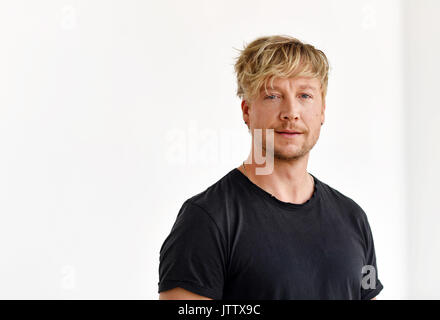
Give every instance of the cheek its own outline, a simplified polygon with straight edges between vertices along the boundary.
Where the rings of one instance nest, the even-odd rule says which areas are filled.
[[[313,112],[306,114],[303,115],[303,117],[308,126],[313,127],[314,127],[316,123],[321,121],[321,117],[319,112],[314,110]]]
[[[272,122],[275,117],[276,119],[276,113],[270,111],[270,110],[263,108],[258,108],[253,111],[251,115],[251,120],[255,125],[260,124],[269,123],[267,122]]]
[[[313,112],[310,113],[309,120],[313,122],[313,123],[322,121],[321,120],[321,105],[317,105],[313,107]]]

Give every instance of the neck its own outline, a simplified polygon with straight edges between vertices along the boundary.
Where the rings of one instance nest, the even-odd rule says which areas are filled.
[[[252,182],[278,199],[284,202],[288,202],[296,204],[302,204],[312,197],[314,189],[313,177],[307,172],[307,165],[309,153],[297,159],[289,160],[274,158],[274,164],[272,173],[267,175],[257,175],[255,169],[258,167],[264,167],[264,165],[257,165],[251,161],[251,154],[245,162],[245,168],[240,165],[239,170],[245,174]]]

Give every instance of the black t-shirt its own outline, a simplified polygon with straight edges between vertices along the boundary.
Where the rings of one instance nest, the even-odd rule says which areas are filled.
[[[289,300],[294,299],[372,299],[384,288],[378,277],[373,237],[366,214],[360,206],[351,199],[313,176],[315,184],[313,196],[303,204],[295,204],[281,201],[253,183],[235,167],[218,181],[202,192],[190,198],[183,203],[172,229],[160,248],[158,292],[179,287],[209,298],[226,300],[247,299]]]

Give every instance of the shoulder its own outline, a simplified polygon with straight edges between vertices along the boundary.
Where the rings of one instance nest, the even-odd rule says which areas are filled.
[[[226,215],[230,215],[232,211],[233,205],[236,201],[237,196],[240,192],[241,185],[237,181],[237,173],[235,169],[233,169],[200,192],[192,196],[184,201],[181,211],[198,211],[207,215],[218,225],[221,226],[228,219]]]
[[[354,200],[351,197],[337,189],[319,180],[321,187],[321,197],[325,204],[334,207],[335,211],[342,212],[358,220],[366,220],[367,217],[365,212],[361,206]]]
[[[202,191],[186,200],[187,202],[202,208],[209,212],[217,211],[223,208],[228,205],[236,193],[239,186],[237,185],[235,168],[226,174],[214,183],[209,186]]]
[[[328,185],[328,184],[321,182],[322,190],[322,196],[325,206],[332,212],[332,216],[336,217],[346,226],[353,229],[360,235],[361,235],[365,244],[369,243],[369,239],[371,239],[371,231],[367,215],[361,206],[349,196],[343,193],[337,189]]]

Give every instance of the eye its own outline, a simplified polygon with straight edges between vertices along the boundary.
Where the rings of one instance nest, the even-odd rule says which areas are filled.
[[[302,94],[299,96],[303,97],[306,96],[306,98],[305,99],[312,98],[310,95],[306,94]],[[307,98],[307,97],[308,97],[309,98]]]
[[[264,99],[269,100],[275,100],[275,98],[280,98],[278,96],[274,95],[266,95]]]

